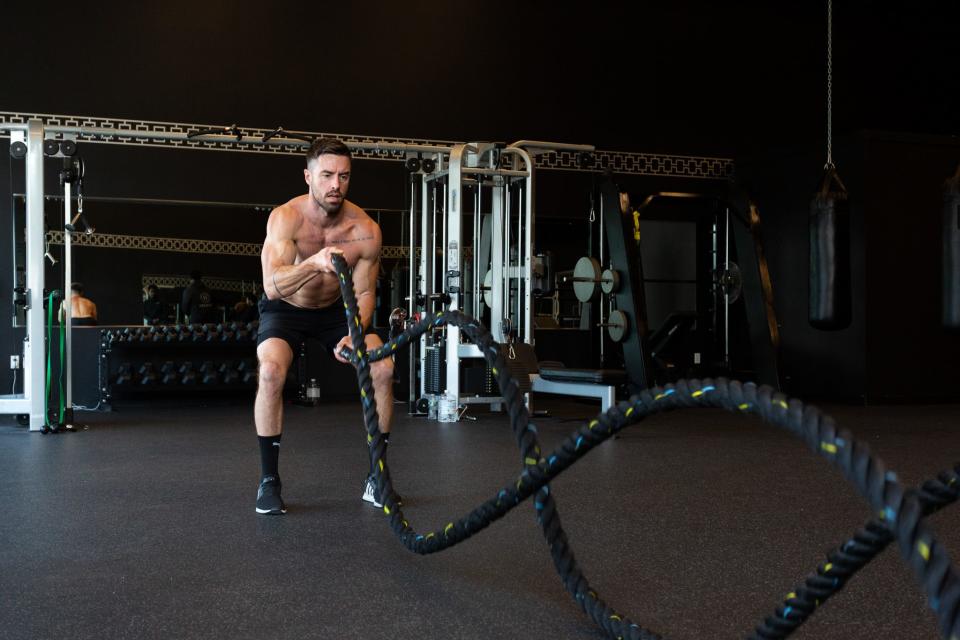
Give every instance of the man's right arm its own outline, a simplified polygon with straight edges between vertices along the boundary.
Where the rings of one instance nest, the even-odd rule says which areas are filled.
[[[297,254],[296,246],[293,240],[296,231],[298,218],[295,212],[280,206],[272,212],[267,222],[267,235],[263,245],[261,256],[264,292],[269,300],[283,299],[292,295],[323,270],[319,257],[323,251],[295,265]]]

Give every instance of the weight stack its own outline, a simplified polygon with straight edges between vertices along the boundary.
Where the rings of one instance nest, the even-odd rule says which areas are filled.
[[[425,348],[425,392],[431,394],[441,394],[445,389],[446,365],[444,356],[445,354],[445,348],[441,345],[433,345]]]

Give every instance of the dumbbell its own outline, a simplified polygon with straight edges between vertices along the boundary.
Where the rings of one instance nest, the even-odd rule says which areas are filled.
[[[201,377],[201,383],[205,385],[210,385],[218,383],[219,378],[218,374],[212,361],[204,361],[201,366],[200,371]]]
[[[181,384],[186,385],[190,385],[195,383],[197,378],[197,373],[194,371],[192,362],[188,361],[183,363],[179,369],[180,379]]]
[[[152,362],[146,362],[141,365],[138,372],[140,377],[140,385],[151,385],[157,382],[157,376]]]
[[[238,366],[238,373],[242,382],[245,384],[255,382],[257,375],[255,363],[249,359],[243,359]]]
[[[239,379],[239,375],[237,371],[235,363],[225,362],[220,365],[218,370],[222,378],[223,384],[232,384]]]
[[[119,368],[114,384],[118,386],[123,386],[129,384],[132,380],[132,365],[129,363],[122,363]]]
[[[160,370],[161,376],[161,383],[165,385],[169,385],[178,381],[179,377],[177,373],[175,364],[171,361],[165,361]]]

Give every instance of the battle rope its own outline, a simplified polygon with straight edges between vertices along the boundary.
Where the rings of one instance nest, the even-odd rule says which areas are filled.
[[[936,539],[922,518],[956,499],[960,483],[960,464],[923,485],[919,491],[905,490],[883,462],[872,456],[867,446],[855,440],[847,429],[837,430],[833,420],[816,409],[766,387],[722,379],[681,380],[670,386],[645,390],[580,427],[549,455],[543,454],[517,384],[510,375],[496,342],[478,321],[456,311],[428,314],[387,344],[371,352],[365,351],[351,273],[342,256],[332,258],[339,279],[351,338],[355,349],[350,357],[357,370],[369,448],[383,509],[396,536],[405,547],[418,554],[436,553],[461,542],[489,525],[533,495],[536,513],[561,580],[583,610],[612,638],[647,639],[661,638],[613,609],[591,588],[576,561],[565,534],[548,483],[593,448],[632,423],[659,412],[682,408],[711,407],[753,414],[798,436],[815,452],[838,467],[870,505],[876,517],[823,563],[755,632],[755,638],[785,638],[844,583],[892,540],[897,538],[901,554],[914,571],[937,618],[942,635],[949,640],[960,640],[960,577],[946,550]],[[458,326],[484,355],[498,383],[524,467],[517,480],[465,516],[425,535],[416,532],[403,516],[384,455],[384,438],[380,432],[369,365],[390,355],[433,327],[446,324]]]

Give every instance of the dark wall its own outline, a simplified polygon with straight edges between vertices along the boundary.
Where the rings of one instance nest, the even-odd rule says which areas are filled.
[[[960,336],[942,329],[941,317],[943,182],[955,173],[960,162],[960,140],[874,133],[864,136],[864,157],[869,184],[864,194],[867,215],[866,234],[868,275],[865,303],[868,315],[866,359],[868,393],[872,399],[882,400],[959,398],[955,383],[960,371]]]
[[[3,9],[7,29],[0,47],[8,64],[1,110],[298,129],[360,134],[466,140],[548,139],[594,144],[603,149],[748,157],[780,146],[821,140],[824,128],[824,13],[821,4],[719,3],[691,0],[680,3],[615,3],[563,8],[550,1],[525,2],[283,3],[222,2],[130,4],[117,13],[97,6],[21,2]],[[950,66],[960,53],[960,41],[955,36],[956,2],[929,10],[865,1],[835,7],[834,128],[838,135],[861,128],[955,133],[960,97]],[[304,191],[297,157],[87,146],[81,150],[88,162],[87,193],[95,195],[277,203]],[[816,153],[810,163],[795,158],[763,171],[769,204],[760,203],[765,215],[790,221],[768,237],[771,266],[784,323],[786,370],[805,379],[825,370],[817,390],[865,376],[863,323],[849,335],[821,336],[799,326],[802,276],[805,203],[818,177]],[[250,277],[257,261],[112,250],[77,249],[77,274],[110,318],[125,319],[141,273],[200,268],[213,275]],[[91,206],[88,210],[101,232],[262,241],[262,214],[253,211],[177,210]],[[544,242],[570,259],[587,252],[586,238],[577,231],[588,212],[589,175],[542,172],[537,196]],[[358,162],[350,197],[366,208],[403,208],[405,177],[396,163]],[[23,335],[2,319],[11,317],[8,265],[0,263],[0,343],[15,351]],[[630,192],[713,188],[681,181],[623,178]],[[5,190],[0,190],[0,247],[10,247],[10,217]],[[0,145],[0,176],[10,175],[5,142]],[[49,163],[48,192],[56,191],[54,163]],[[0,365],[0,388],[9,388],[9,370]],[[844,169],[844,178],[855,183],[857,168]]]
[[[808,324],[808,252],[807,229],[810,201],[822,176],[823,152],[812,147],[785,149],[738,162],[738,173],[760,207],[782,338],[782,368],[787,392],[803,397],[841,398],[872,402],[959,399],[953,380],[960,374],[960,336],[949,334],[941,326],[942,185],[960,163],[960,143],[955,139],[866,132],[846,138],[834,146],[836,168],[851,194],[853,319],[849,329],[821,332]]]

